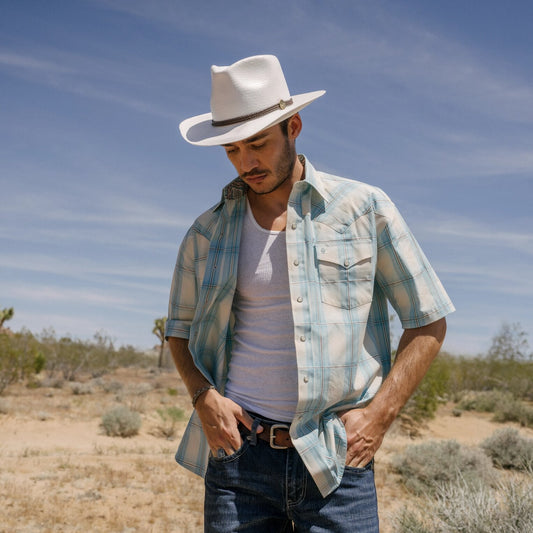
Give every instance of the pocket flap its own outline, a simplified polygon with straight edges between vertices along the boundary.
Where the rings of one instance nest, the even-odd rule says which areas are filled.
[[[326,243],[317,243],[315,247],[318,261],[333,263],[342,267],[348,269],[358,264],[370,262],[373,254],[373,246],[371,241],[365,241],[352,240]]]

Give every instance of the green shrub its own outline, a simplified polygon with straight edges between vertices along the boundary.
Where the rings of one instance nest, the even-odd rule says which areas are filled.
[[[468,411],[489,412],[493,413],[498,409],[505,405],[511,404],[515,401],[511,393],[498,390],[491,390],[487,391],[469,391],[464,393],[458,405],[459,408]]]
[[[491,459],[494,465],[500,468],[522,470],[529,470],[533,469],[533,439],[528,439],[520,435],[517,429],[511,428],[504,428],[496,431],[491,437],[484,440],[480,446]]]
[[[171,441],[175,436],[177,423],[186,419],[185,412],[180,408],[172,406],[164,409],[159,409],[157,410],[162,422],[156,429],[155,434]]]
[[[30,332],[24,330],[21,332],[13,334],[0,333],[0,394],[2,394],[6,387],[34,373],[34,363],[37,352],[37,342]]]
[[[491,483],[494,478],[493,468],[490,460],[480,449],[464,447],[452,440],[432,441],[416,445],[409,446],[402,452],[393,457],[392,463],[393,467],[401,476],[403,482],[407,489],[417,494],[432,492],[439,486],[443,484],[456,481],[461,479],[470,484]]]
[[[502,405],[495,411],[494,420],[498,422],[516,422],[525,427],[533,427],[533,408],[520,401],[515,401]]]
[[[33,363],[33,367],[35,374],[39,374],[45,367],[46,363],[46,359],[42,352],[40,350],[35,356]]]
[[[103,415],[101,424],[107,436],[112,436],[129,437],[138,434],[141,424],[141,418],[139,414],[131,410],[125,406],[119,406],[112,409]]]
[[[449,368],[448,354],[440,354],[435,360],[424,377],[421,383],[402,410],[402,414],[406,415],[416,421],[434,417],[439,404],[445,401],[447,393],[450,373]]]
[[[453,397],[465,391],[478,391],[499,390],[511,393],[514,398],[529,400],[533,400],[533,361],[513,361],[491,360],[486,357],[467,357],[447,356],[450,378],[448,384],[448,394]]]

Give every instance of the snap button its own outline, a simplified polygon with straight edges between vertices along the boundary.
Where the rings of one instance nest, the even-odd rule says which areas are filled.
[[[305,342],[306,338],[303,334],[301,337],[300,335],[300,340],[301,342]]]
[[[297,298],[297,302],[300,303],[304,302],[303,301],[303,299],[301,296]]]
[[[303,381],[305,382],[303,383],[308,383],[309,381],[309,380],[308,376],[304,376]]]
[[[344,266],[347,267],[348,267],[350,263],[348,262],[350,261],[346,260],[344,262]]]
[[[293,263],[296,267],[297,266],[299,265],[299,260],[297,259],[295,259]]]
[[[294,231],[297,227],[297,224],[296,223],[292,223],[291,227]]]

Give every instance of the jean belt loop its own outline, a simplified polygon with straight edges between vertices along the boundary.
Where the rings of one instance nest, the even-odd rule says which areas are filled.
[[[256,418],[254,418],[251,429],[251,434],[247,437],[253,447],[257,445],[257,429],[260,424],[260,419]]]

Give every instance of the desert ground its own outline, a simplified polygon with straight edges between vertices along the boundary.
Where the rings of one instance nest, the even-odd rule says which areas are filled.
[[[173,429],[171,422],[163,419],[160,413],[170,407],[178,407],[190,415],[190,403],[176,371],[137,369],[120,369],[97,379],[86,377],[76,384],[43,382],[32,388],[19,384],[10,386],[0,398],[0,499],[0,533],[100,532],[105,533],[195,533],[203,530],[202,517],[203,484],[201,479],[178,466],[173,457],[186,422],[180,420]],[[467,411],[460,417],[453,416],[451,404],[441,406],[435,419],[430,421],[414,436],[398,425],[390,430],[376,458],[376,481],[379,497],[381,528],[382,533],[393,533],[390,517],[410,499],[390,467],[391,457],[405,446],[428,439],[454,439],[465,445],[476,445],[502,425],[491,422],[491,416]],[[141,414],[142,425],[138,435],[127,438],[105,436],[100,424],[103,414],[116,405],[125,405]],[[533,437],[533,430],[520,428],[524,436]]]

